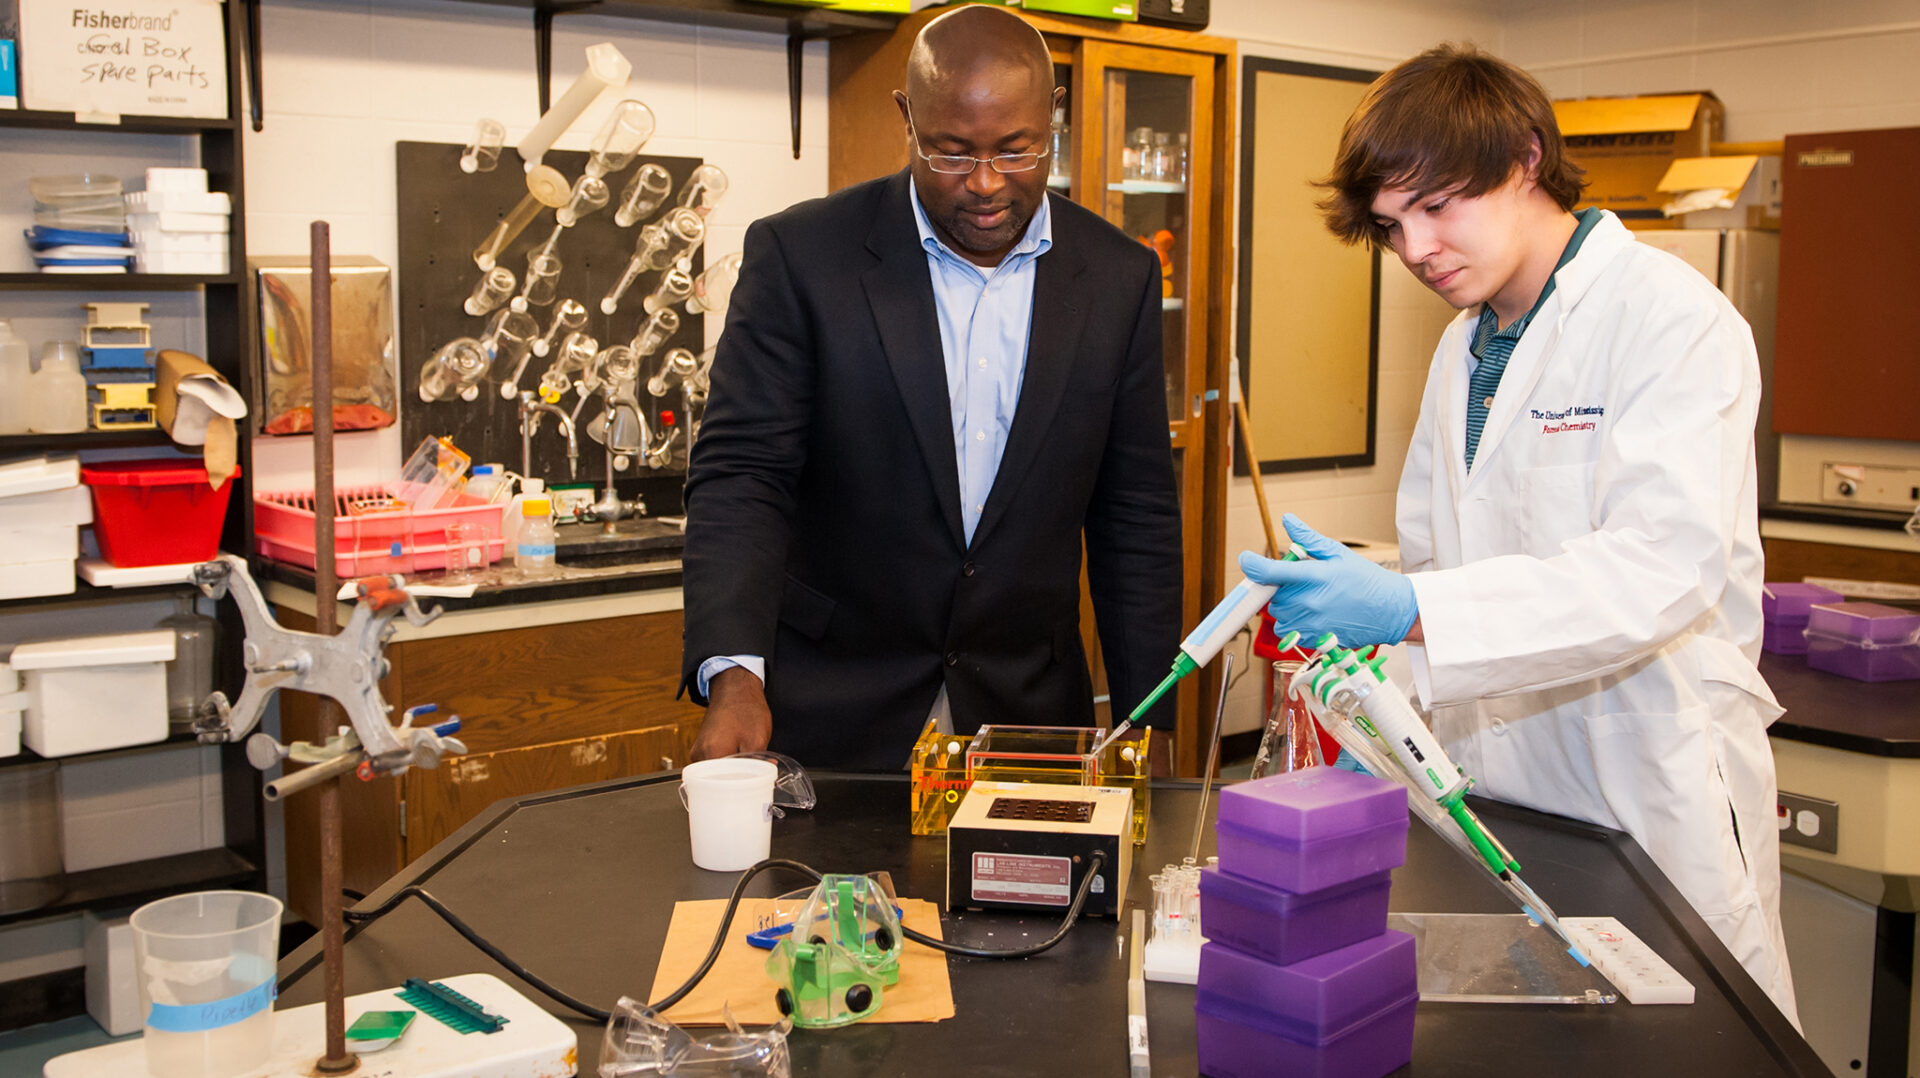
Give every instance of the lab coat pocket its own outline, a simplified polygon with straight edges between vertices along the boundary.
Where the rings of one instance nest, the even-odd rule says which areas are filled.
[[[1588,462],[1537,467],[1521,470],[1517,486],[1520,497],[1517,514],[1524,522],[1521,534],[1525,537],[1526,555],[1544,558],[1558,555],[1566,542],[1591,533],[1596,525],[1592,518],[1595,464]]]
[[[837,606],[836,600],[788,575],[784,581],[779,620],[807,638],[818,641],[825,636]]]
[[[1597,789],[1621,827],[1629,832],[1702,916],[1713,917],[1739,909],[1751,901],[1742,854],[1734,833],[1731,799],[1711,736],[1711,707],[1703,703],[1671,713],[1602,715],[1590,721],[1591,743]]]

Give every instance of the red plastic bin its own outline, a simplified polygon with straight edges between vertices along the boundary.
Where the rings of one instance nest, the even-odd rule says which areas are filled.
[[[102,556],[115,567],[126,568],[210,561],[217,553],[225,513],[234,484],[231,478],[217,490],[212,488],[203,462],[188,458],[96,462],[81,467],[82,480],[90,487],[94,509],[94,531]]]

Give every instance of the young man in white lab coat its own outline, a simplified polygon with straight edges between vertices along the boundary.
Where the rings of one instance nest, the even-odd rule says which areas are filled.
[[[1404,575],[1383,570],[1289,517],[1287,528],[1319,561],[1284,564],[1244,554],[1248,576],[1281,586],[1270,607],[1282,631],[1335,632],[1346,645],[1408,642],[1419,696],[1438,736],[1485,796],[1629,831],[1790,1019],[1798,1019],[1780,924],[1774,768],[1765,727],[1782,712],[1755,667],[1762,630],[1753,430],[1761,387],[1751,331],[1722,294],[1680,260],[1636,241],[1614,215],[1593,208],[1574,215],[1583,173],[1566,159],[1548,97],[1525,72],[1472,49],[1442,46],[1400,65],[1376,82],[1345,127],[1323,210],[1342,239],[1390,247],[1417,278],[1461,311],[1436,348],[1398,493],[1397,520]]]

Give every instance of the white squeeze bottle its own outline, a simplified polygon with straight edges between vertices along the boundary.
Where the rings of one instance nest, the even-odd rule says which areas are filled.
[[[0,319],[0,434],[23,434],[29,431],[28,397],[31,374],[30,354],[26,342],[15,335],[9,321]]]
[[[544,495],[544,481],[536,478],[522,478],[520,491],[514,495],[506,508],[502,523],[504,544],[502,558],[516,558],[517,544],[523,521],[522,508],[524,500],[530,497]]]
[[[31,378],[28,400],[30,429],[36,433],[63,434],[87,431],[88,392],[85,379],[78,367],[79,346],[76,341],[47,341],[42,348],[40,368]]]
[[[520,506],[522,517],[515,558],[516,567],[523,573],[529,575],[543,575],[553,570],[556,556],[556,531],[551,515],[551,500],[545,493],[526,496]]]

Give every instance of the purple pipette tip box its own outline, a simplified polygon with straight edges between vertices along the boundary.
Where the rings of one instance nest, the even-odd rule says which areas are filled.
[[[1200,875],[1201,924],[1205,938],[1277,964],[1294,963],[1380,935],[1385,929],[1392,872],[1384,871],[1311,892],[1297,893],[1274,888],[1207,867]]]
[[[1202,948],[1196,996],[1196,1023],[1200,1071],[1216,1078],[1241,1078],[1280,1074],[1318,1078],[1379,1078],[1410,1062],[1419,984],[1412,936],[1389,931],[1364,941],[1290,965],[1277,965],[1211,941]]]
[[[1762,593],[1763,633],[1762,650],[1778,654],[1806,654],[1809,648],[1804,635],[1812,605],[1841,602],[1844,598],[1840,593],[1817,585],[1795,582],[1765,583]]]
[[[1874,682],[1920,678],[1920,614],[1870,602],[1840,602],[1812,606],[1805,637],[1809,667],[1859,680]]]
[[[1332,767],[1318,767],[1240,783],[1221,790],[1216,831],[1220,868],[1225,872],[1295,893],[1312,892],[1396,867],[1404,862],[1408,812],[1405,789],[1393,782]]]

